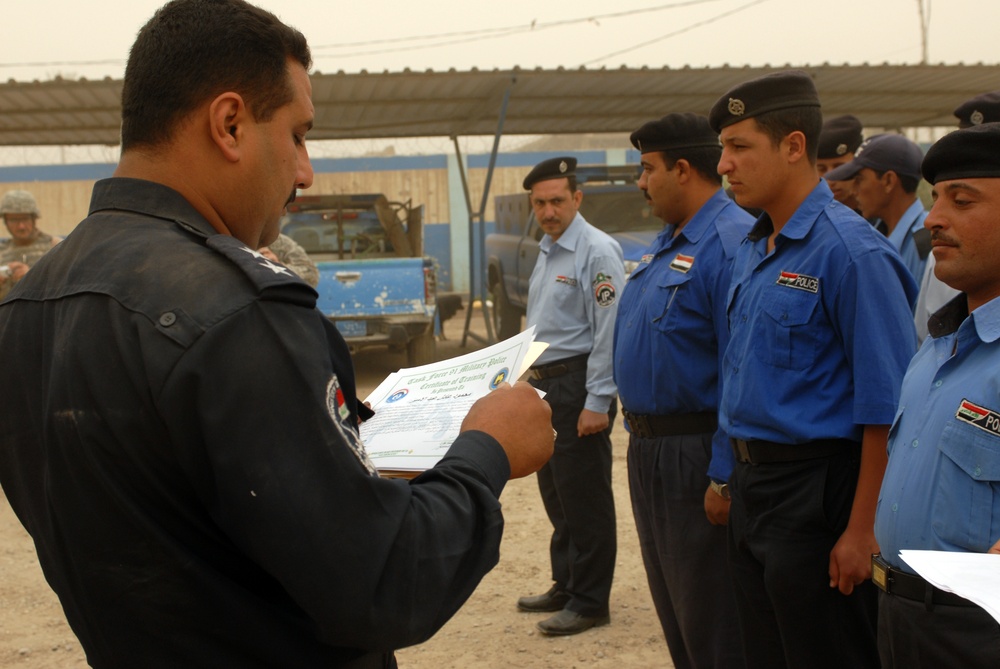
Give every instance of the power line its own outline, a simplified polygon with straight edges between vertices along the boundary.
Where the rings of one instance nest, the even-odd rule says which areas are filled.
[[[591,16],[540,23],[534,20],[530,23],[491,28],[423,35],[345,43],[321,45],[313,47],[314,57],[317,50],[375,46],[385,44],[394,45],[389,48],[346,53],[319,55],[318,58],[333,57],[345,58],[437,48],[486,39],[495,39],[525,32],[533,32],[583,23],[598,23],[602,20],[614,19],[716,2],[721,0],[684,0],[668,4]],[[400,47],[400,43],[425,41],[444,40],[430,44],[420,44]]]
[[[710,18],[690,25],[673,32],[658,37],[647,41],[582,63],[582,65],[588,65],[600,62],[616,56],[631,52],[650,45],[691,31],[698,28],[712,23],[745,10],[753,6],[761,4],[770,0],[754,0],[754,1]]]

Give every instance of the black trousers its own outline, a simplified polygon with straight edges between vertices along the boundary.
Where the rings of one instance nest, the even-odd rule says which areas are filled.
[[[966,607],[936,605],[929,612],[922,603],[879,592],[878,643],[883,669],[936,669],[946,667],[960,667],[964,669],[995,669],[1000,666],[1000,624],[987,612],[978,606]]]
[[[710,524],[704,510],[704,496],[710,482],[706,474],[711,456],[711,434],[650,438],[630,436],[627,462],[632,506],[642,556],[653,601],[676,669],[740,669],[744,667],[733,589],[727,557],[727,529]]]
[[[552,411],[553,425],[558,434],[552,459],[537,472],[538,485],[546,512],[553,528],[550,544],[552,578],[556,586],[571,596],[567,609],[586,616],[607,616],[617,548],[616,523],[611,476],[612,467],[611,428],[615,421],[616,407],[614,401],[609,411],[609,428],[602,432],[580,438],[577,434],[577,422],[586,400],[586,370],[577,370],[551,379],[531,380],[531,384],[545,392]]]
[[[847,597],[829,586],[829,554],[848,523],[860,464],[859,453],[855,452],[798,462],[753,465],[737,463],[730,484],[732,499],[729,526],[729,554],[747,666],[751,669],[859,669],[880,667],[876,642],[877,588],[866,580]]]

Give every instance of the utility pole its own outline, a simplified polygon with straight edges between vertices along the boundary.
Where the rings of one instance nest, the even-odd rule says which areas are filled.
[[[931,0],[917,0],[920,18],[921,36],[921,64],[928,64],[928,37],[931,9]]]

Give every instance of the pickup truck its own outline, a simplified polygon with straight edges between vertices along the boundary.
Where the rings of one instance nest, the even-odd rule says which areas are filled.
[[[518,334],[526,310],[529,279],[539,252],[539,243],[544,233],[536,220],[526,192],[495,197],[495,216],[496,232],[487,236],[484,241],[487,272],[487,287],[493,298],[495,327],[500,340]],[[578,188],[584,193],[579,212],[587,221],[614,237],[622,247],[627,275],[637,267],[643,255],[663,227],[663,222],[654,216],[636,184],[641,173],[641,167],[635,165],[615,167],[577,167]]]
[[[434,328],[436,299],[436,271],[433,259],[423,256],[423,208],[406,203],[391,202],[382,194],[300,196],[288,206],[281,222],[281,230],[303,247],[317,265],[320,273],[317,307],[334,322],[353,352],[367,347],[385,346],[394,351],[407,351],[407,366],[419,366],[433,361],[435,354]]]

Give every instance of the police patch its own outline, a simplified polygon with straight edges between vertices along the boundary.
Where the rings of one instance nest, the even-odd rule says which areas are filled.
[[[683,273],[687,273],[691,268],[695,259],[693,256],[689,256],[678,253],[674,260],[670,264],[670,268]]]
[[[597,304],[603,308],[609,307],[614,304],[616,297],[616,292],[611,277],[599,272],[592,283]]]
[[[776,284],[813,293],[818,293],[819,285],[819,278],[797,273],[781,271]]]
[[[957,419],[975,426],[987,432],[996,436],[1000,436],[1000,414],[975,404],[965,399],[963,399],[958,408],[955,415]]]
[[[350,428],[345,425],[350,417],[350,411],[346,404],[344,396],[337,377],[333,374],[327,386],[327,409],[333,423],[360,463],[370,475],[376,475],[377,471],[370,459],[364,446],[356,430]]]

